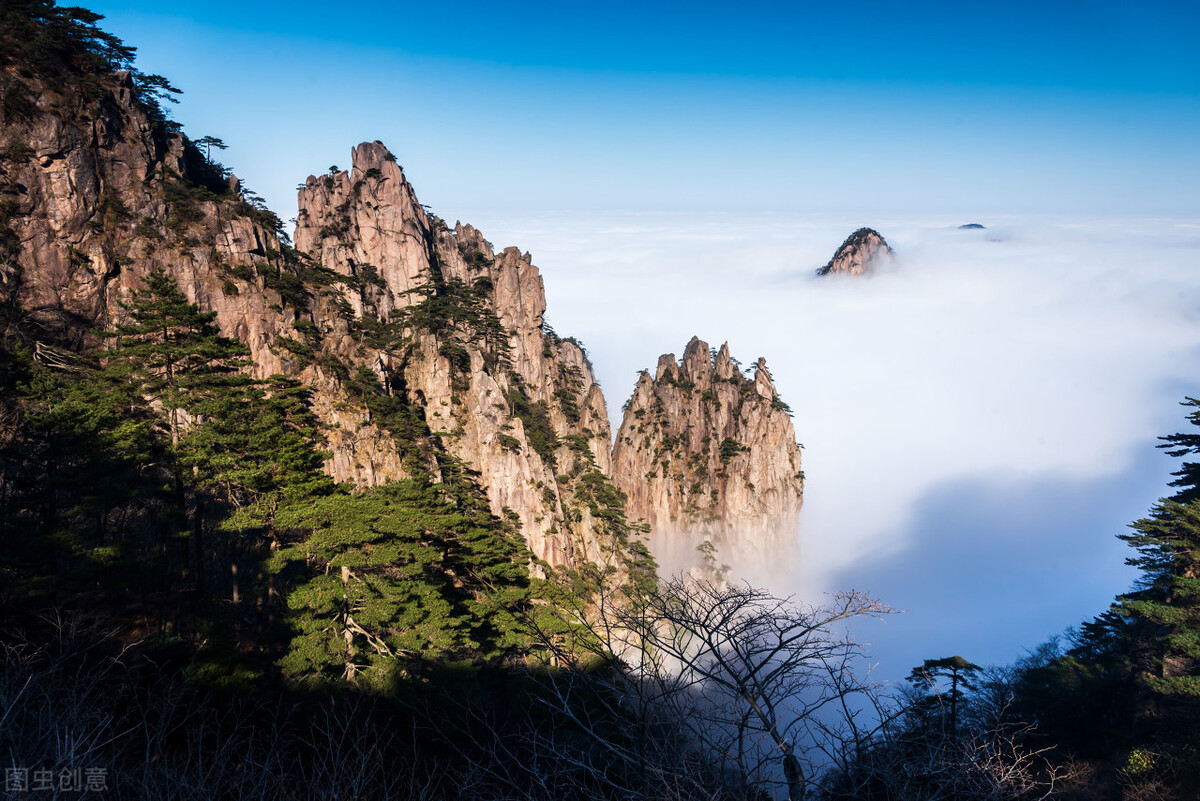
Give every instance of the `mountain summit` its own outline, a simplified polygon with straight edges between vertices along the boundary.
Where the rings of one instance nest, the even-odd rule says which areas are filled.
[[[848,237],[837,250],[831,260],[824,266],[816,271],[818,275],[827,275],[835,273],[843,273],[854,276],[870,273],[876,265],[891,258],[895,252],[875,229],[864,227],[857,230]]]
[[[739,575],[784,562],[795,542],[797,515],[802,504],[803,482],[799,450],[788,408],[779,397],[763,358],[745,376],[731,356],[727,342],[717,351],[693,336],[678,363],[673,353],[660,356],[655,373],[643,372],[627,405],[613,453],[614,480],[627,497],[628,515],[646,520],[651,530],[651,549],[662,566],[671,571],[701,566],[704,561],[727,561]]]

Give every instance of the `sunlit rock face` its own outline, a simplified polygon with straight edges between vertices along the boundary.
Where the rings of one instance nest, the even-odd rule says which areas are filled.
[[[287,373],[311,387],[314,409],[327,429],[328,472],[336,479],[366,486],[402,478],[419,468],[438,477],[451,464],[475,477],[496,516],[513,521],[538,559],[557,566],[610,557],[609,522],[593,516],[597,479],[610,473],[610,432],[605,401],[581,346],[542,328],[545,300],[541,277],[529,254],[510,247],[498,254],[474,227],[458,224],[452,229],[421,207],[399,164],[383,144],[369,141],[353,149],[351,169],[308,178],[302,185],[294,249],[288,246],[275,216],[247,201],[238,182],[211,165],[196,147],[149,118],[135,99],[129,75],[117,74],[96,88],[100,98],[83,99],[69,88],[31,85],[37,109],[22,119],[5,120],[0,137],[0,195],[0,298],[31,339],[75,347],[98,343],[94,332],[124,319],[124,305],[150,271],[161,268],[172,274],[188,299],[215,315],[221,332],[248,345],[257,377]],[[388,429],[362,398],[363,375],[371,390],[400,403],[415,422],[408,433]]]
[[[367,351],[382,376],[399,376],[410,402],[422,409],[429,427],[449,452],[475,471],[497,515],[514,515],[536,557],[553,565],[575,564],[580,558],[600,559],[603,552],[589,515],[576,514],[574,497],[578,478],[593,470],[608,474],[610,432],[604,398],[580,345],[542,329],[546,304],[542,279],[529,254],[510,247],[497,254],[476,228],[459,223],[452,229],[424,211],[391,153],[379,142],[361,144],[352,152],[352,169],[308,178],[301,189],[296,244],[328,269],[356,280],[339,288],[342,302],[353,312],[350,321],[404,319],[403,311],[419,312],[432,287],[439,286],[452,301],[438,313],[440,330],[431,330],[415,315],[400,346]]]
[[[660,357],[654,374],[643,372],[626,407],[613,452],[614,481],[627,494],[627,513],[649,523],[651,550],[667,572],[728,565],[735,576],[760,575],[786,563],[792,557],[804,482],[794,428],[786,406],[778,397],[764,359],[759,359],[748,378],[732,360],[727,343],[716,351],[694,336],[678,362],[672,353]],[[716,552],[706,559],[707,542]]]
[[[831,260],[817,271],[818,275],[843,274],[857,276],[869,273],[881,264],[891,260],[894,251],[877,231],[865,227],[857,230],[847,238],[837,250]]]
[[[423,472],[437,479],[456,469],[478,483],[494,514],[520,530],[536,558],[553,567],[611,561],[617,552],[618,485],[629,497],[629,516],[649,521],[667,567],[696,560],[695,546],[711,541],[721,562],[764,561],[793,532],[803,484],[792,425],[761,360],[752,378],[743,377],[724,347],[714,356],[700,340],[690,342],[681,364],[669,356],[639,381],[613,451],[605,400],[581,345],[544,327],[546,300],[541,276],[530,255],[510,246],[499,252],[471,225],[449,226],[421,206],[398,161],[380,141],[354,147],[349,168],[307,177],[301,186],[294,248],[273,214],[249,201],[241,186],[186,140],[146,115],[128,75],[115,74],[86,99],[66,87],[30,86],[37,110],[5,123],[0,134],[0,296],[28,340],[76,348],[100,343],[96,332],[125,320],[127,302],[152,270],[170,272],[188,299],[214,314],[222,332],[248,346],[255,376],[290,375],[311,388],[313,408],[325,427],[328,472],[336,479],[367,487]],[[386,398],[391,418],[366,396]]]

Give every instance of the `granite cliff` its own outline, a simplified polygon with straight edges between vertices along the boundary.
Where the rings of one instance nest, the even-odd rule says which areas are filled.
[[[877,231],[865,227],[857,230],[845,240],[828,263],[817,270],[817,275],[825,275],[842,273],[853,276],[869,273],[880,264],[891,259],[894,251]]]
[[[760,358],[747,378],[732,359],[727,343],[712,352],[707,343],[693,336],[679,362],[672,353],[660,357],[654,374],[643,372],[626,407],[613,452],[614,480],[627,496],[628,515],[646,520],[651,529],[651,549],[662,566],[670,570],[729,565],[740,576],[765,565],[785,562],[795,544],[797,517],[801,506],[804,480],[795,434],[787,406],[779,398],[764,360]]]
[[[3,75],[6,98],[0,148],[0,297],[8,333],[43,354],[97,344],[97,332],[123,320],[125,302],[153,269],[166,269],[190,301],[215,313],[221,331],[250,347],[255,375],[291,374],[312,388],[314,408],[327,428],[330,475],[368,486],[425,471],[438,480],[448,469],[474,478],[497,516],[517,523],[536,558],[554,566],[620,559],[625,533],[619,497],[608,480],[610,433],[604,398],[581,346],[542,327],[545,301],[541,278],[529,254],[510,248],[499,253],[470,225],[449,226],[423,209],[393,156],[377,141],[354,148],[351,170],[308,178],[301,190],[296,246],[291,247],[276,217],[244,194],[241,185],[160,117],[126,72],[94,82],[83,92],[8,70]]]
[[[587,561],[620,567],[628,557],[632,520],[645,519],[660,538],[677,531],[686,550],[711,540],[726,561],[774,547],[775,530],[792,532],[802,487],[794,431],[761,360],[752,380],[737,371],[725,346],[711,359],[707,345],[693,338],[681,364],[664,355],[655,376],[641,377],[614,449],[603,395],[582,346],[546,327],[543,280],[529,253],[510,247],[499,252],[471,225],[449,225],[422,207],[393,154],[379,141],[353,148],[350,169],[309,176],[301,186],[294,247],[279,220],[164,116],[130,72],[109,73],[80,87],[5,68],[0,143],[0,297],[6,340],[23,342],[44,361],[102,343],[104,330],[124,321],[132,293],[156,270],[167,271],[190,301],[215,314],[220,331],[248,346],[255,376],[288,375],[311,388],[313,408],[325,428],[328,474],[365,487],[422,473],[439,482],[452,475],[475,484],[496,516],[520,529],[535,558],[550,567],[576,567]]]

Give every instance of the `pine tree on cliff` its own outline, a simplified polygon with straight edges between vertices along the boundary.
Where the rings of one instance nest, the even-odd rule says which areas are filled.
[[[505,537],[444,496],[442,488],[422,481],[406,480],[354,494],[342,492],[279,510],[278,525],[293,532],[295,539],[275,555],[271,568],[292,581],[286,603],[293,632],[289,650],[279,663],[287,676],[306,681],[351,681],[371,685],[384,685],[415,662],[465,654],[490,656],[514,646],[521,637],[515,614],[528,603],[527,553],[516,537]]]
[[[255,382],[243,372],[250,351],[238,341],[221,336],[215,324],[215,312],[202,312],[181,293],[173,277],[160,269],[149,274],[126,307],[130,322],[116,326],[103,360],[111,380],[129,385],[138,396],[149,400],[162,411],[161,425],[173,457],[171,467],[176,512],[183,526],[191,529],[193,579],[198,588],[203,586],[209,554],[205,544],[206,497],[201,493],[189,493],[188,485],[205,479],[206,468],[221,469],[215,462],[202,456],[211,427],[204,426],[206,420],[235,413],[238,420],[246,419],[251,404],[249,396]]]
[[[131,321],[115,327],[105,359],[114,371],[123,371],[123,375],[141,395],[155,399],[161,406],[166,416],[167,433],[173,446],[178,446],[183,433],[183,422],[190,416],[204,416],[221,397],[247,389],[253,382],[241,369],[249,365],[249,350],[238,341],[221,336],[215,324],[216,312],[202,312],[183,295],[173,277],[160,269],[146,275],[143,288],[136,291],[126,309]]]

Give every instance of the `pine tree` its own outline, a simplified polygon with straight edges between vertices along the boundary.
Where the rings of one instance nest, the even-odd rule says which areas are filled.
[[[915,707],[923,717],[940,717],[948,708],[949,734],[954,735],[959,731],[959,714],[966,701],[966,691],[974,689],[974,678],[982,668],[955,654],[951,657],[925,660],[922,665],[913,669],[908,678],[924,695]],[[949,688],[942,686],[947,679],[950,684]]]
[[[6,582],[19,588],[24,600],[75,606],[72,599],[85,592],[106,594],[115,608],[132,594],[163,588],[164,560],[156,551],[158,523],[154,510],[163,497],[163,476],[155,469],[164,456],[153,435],[153,413],[126,385],[109,381],[87,357],[62,352],[53,359],[54,367],[37,361],[27,349],[6,350],[4,361],[11,368],[0,388],[0,416],[9,424],[6,435],[0,438],[0,542],[4,550]]]
[[[1173,497],[1160,500],[1148,517],[1131,524],[1133,532],[1121,536],[1139,552],[1127,563],[1143,571],[1133,591],[1117,600],[1116,611],[1135,623],[1131,630],[1141,641],[1136,648],[1149,656],[1146,684],[1151,691],[1166,696],[1200,697],[1200,465],[1185,460],[1171,485],[1180,488]],[[1182,457],[1200,452],[1200,434],[1179,433],[1163,437],[1163,447],[1171,456]],[[1193,411],[1187,417],[1193,425],[1200,426],[1200,411]],[[1200,401],[1189,397],[1183,403],[1186,407],[1200,407]]]
[[[191,583],[203,590],[212,553],[205,541],[209,496],[192,488],[205,483],[207,467],[219,471],[221,465],[206,463],[196,453],[203,450],[206,422],[232,415],[241,422],[251,417],[251,396],[255,383],[246,373],[249,351],[241,342],[222,336],[215,324],[216,312],[203,312],[180,291],[174,278],[160,268],[146,275],[143,286],[124,307],[130,321],[116,326],[102,359],[111,381],[127,383],[135,394],[161,410],[161,426],[169,444],[175,514],[181,534],[186,531],[191,543]]]
[[[1200,697],[1200,499],[1184,502],[1167,498],[1152,509],[1150,516],[1131,525],[1135,533],[1123,535],[1140,553],[1128,563],[1144,571],[1135,590],[1119,600],[1118,611],[1148,626],[1158,643],[1157,654],[1147,684],[1155,693]]]
[[[353,494],[341,491],[321,499],[292,504],[278,511],[278,526],[292,531],[294,540],[275,555],[272,569],[292,579],[287,605],[294,632],[289,651],[280,663],[285,673],[296,678],[322,681],[343,680],[381,686],[417,660],[448,658],[460,654],[486,655],[515,644],[515,612],[528,598],[528,576],[523,560],[526,555],[516,542],[442,496],[443,488],[414,480],[406,480]]]
[[[142,289],[136,291],[130,303],[124,307],[131,321],[115,327],[104,359],[114,374],[130,382],[141,396],[152,398],[163,410],[172,447],[178,445],[186,422],[214,410],[213,405],[224,394],[242,392],[254,382],[242,370],[249,365],[249,350],[240,342],[220,335],[215,323],[216,312],[202,312],[182,294],[172,276],[159,268],[147,275]]]

